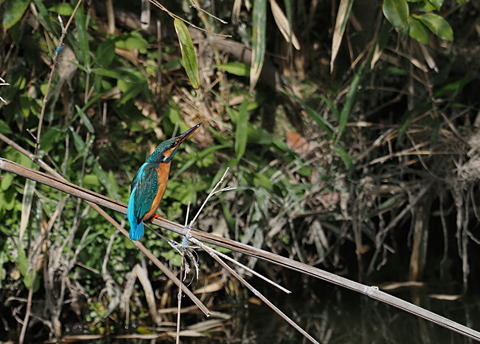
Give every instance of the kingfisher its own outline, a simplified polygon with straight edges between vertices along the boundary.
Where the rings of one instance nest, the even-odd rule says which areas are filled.
[[[131,187],[131,191],[128,204],[127,215],[130,225],[129,236],[131,240],[136,241],[143,237],[144,233],[144,222],[160,216],[155,214],[165,192],[169,176],[170,164],[180,145],[184,141],[196,131],[202,123],[199,123],[188,130],[179,136],[167,140],[159,144],[153,153],[139,169],[134,178]]]

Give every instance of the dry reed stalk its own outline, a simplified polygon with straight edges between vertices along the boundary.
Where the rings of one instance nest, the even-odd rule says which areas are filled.
[[[475,340],[480,341],[480,332],[475,330],[408,302],[381,291],[376,286],[368,286],[288,258],[284,257],[228,239],[194,229],[189,229],[182,225],[162,218],[154,219],[152,224],[182,235],[188,235],[202,242],[219,246],[282,266],[366,295],[374,299],[388,304],[420,317]],[[0,169],[28,178],[83,199],[93,204],[97,204],[121,213],[126,214],[126,205],[122,203],[68,182],[31,169],[0,157]],[[144,252],[148,252],[139,241],[133,243]],[[128,236],[127,231],[117,224],[123,235]],[[153,255],[148,258],[156,260],[155,264],[160,263]],[[102,209],[98,208],[105,216],[109,216]]]
[[[140,242],[136,241],[133,244],[146,256],[170,279],[178,286],[182,289],[182,290],[199,308],[205,315],[209,316],[210,312],[203,304],[179,279],[145,247]],[[8,144],[40,166],[43,169],[50,173],[55,177],[50,176],[41,172],[29,169],[32,175],[31,171],[35,171],[33,174],[37,173],[45,177],[55,180],[60,183],[70,184],[57,172],[35,155],[27,151],[4,135],[0,133],[0,140]],[[128,232],[114,219],[95,203],[89,202],[87,199],[83,198],[87,203],[123,234],[128,237]],[[120,205],[126,206],[121,203],[117,203]],[[1,159],[7,161],[9,160]],[[17,164],[15,165],[22,166]]]

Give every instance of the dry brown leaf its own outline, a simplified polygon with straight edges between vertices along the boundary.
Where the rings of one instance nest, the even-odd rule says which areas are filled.
[[[287,143],[288,147],[293,151],[300,155],[306,155],[312,151],[312,147],[304,137],[293,131],[289,130],[288,129],[286,133]]]
[[[271,9],[277,26],[287,42],[292,43],[296,50],[300,50],[300,45],[298,40],[292,30],[289,22],[287,18],[280,7],[275,0],[270,0]]]

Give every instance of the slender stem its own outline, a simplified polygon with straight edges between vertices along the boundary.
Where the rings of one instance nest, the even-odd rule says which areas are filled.
[[[46,106],[49,95],[51,85],[56,68],[58,56],[59,56],[58,49],[57,49],[53,57],[53,61],[52,68],[49,75],[47,86],[44,97],[43,98],[42,103],[36,136],[35,151],[35,155],[38,155],[39,147],[40,149],[40,144],[41,134]],[[77,10],[82,2],[82,0],[79,0],[76,5],[65,27],[63,27],[63,23],[60,21],[62,28],[62,34],[59,41],[58,47],[59,47],[63,46],[63,42],[66,36],[69,27],[72,22]]]

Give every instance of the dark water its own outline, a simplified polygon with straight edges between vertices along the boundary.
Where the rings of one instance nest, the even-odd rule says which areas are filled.
[[[359,343],[389,343],[393,344],[408,343],[420,343],[424,344],[433,343],[445,344],[450,343],[473,343],[473,341],[449,330],[393,307],[371,299],[364,295],[359,294],[337,287],[324,287],[321,293],[316,293],[317,300],[299,300],[292,302],[288,301],[285,308],[288,314],[297,314],[297,321],[315,338],[322,343],[336,344]],[[443,301],[431,298],[423,291],[404,290],[400,293],[391,293],[405,300],[412,302],[412,296],[422,307],[462,324],[475,329],[480,329],[480,299],[472,295],[457,301]],[[266,320],[270,318],[270,331],[261,331],[260,321],[255,322],[258,343],[303,343],[302,337],[292,329],[288,329],[278,317],[270,315],[266,312],[262,312]]]
[[[322,344],[345,344],[349,343],[364,344],[402,344],[406,343],[441,344],[475,343],[474,341],[437,325],[390,306],[345,289],[314,280],[304,284],[304,290],[289,296],[266,287],[270,294],[270,299]],[[257,305],[248,302],[242,307],[221,310],[234,316],[225,325],[225,331],[210,333],[210,338],[183,338],[182,343],[304,343],[310,343],[265,305]],[[411,302],[413,298],[421,306],[443,316],[474,329],[480,329],[480,296],[474,293],[455,301],[436,300],[428,296],[428,289],[404,289],[400,292],[389,292],[394,295]],[[87,341],[90,343],[136,343],[141,344],[174,342],[173,339],[142,340],[138,339],[119,340],[110,338],[106,340]]]
[[[269,296],[270,300],[275,304],[322,344],[376,344],[406,344],[441,344],[474,343],[474,341],[449,330],[393,307],[374,300],[366,296],[318,280],[310,279],[294,274],[290,284],[303,286],[300,290],[295,290],[293,294],[287,295],[271,287],[260,283],[258,289]],[[182,337],[182,343],[204,344],[209,343],[310,343],[265,305],[245,301],[232,306],[214,304],[209,307],[211,311],[217,310],[232,315],[231,319],[225,321],[219,330],[206,333],[207,337],[203,338]],[[472,292],[456,301],[439,300],[429,297],[430,289],[426,288],[406,288],[388,293],[406,300],[473,329],[480,330],[480,293]],[[163,337],[159,339],[118,339],[113,335],[103,339],[78,341],[79,343],[114,344],[135,343],[139,344],[156,343],[175,343],[173,338]],[[443,288],[436,286],[435,293]],[[140,333],[137,329],[130,333]],[[186,316],[183,321],[189,322]]]

